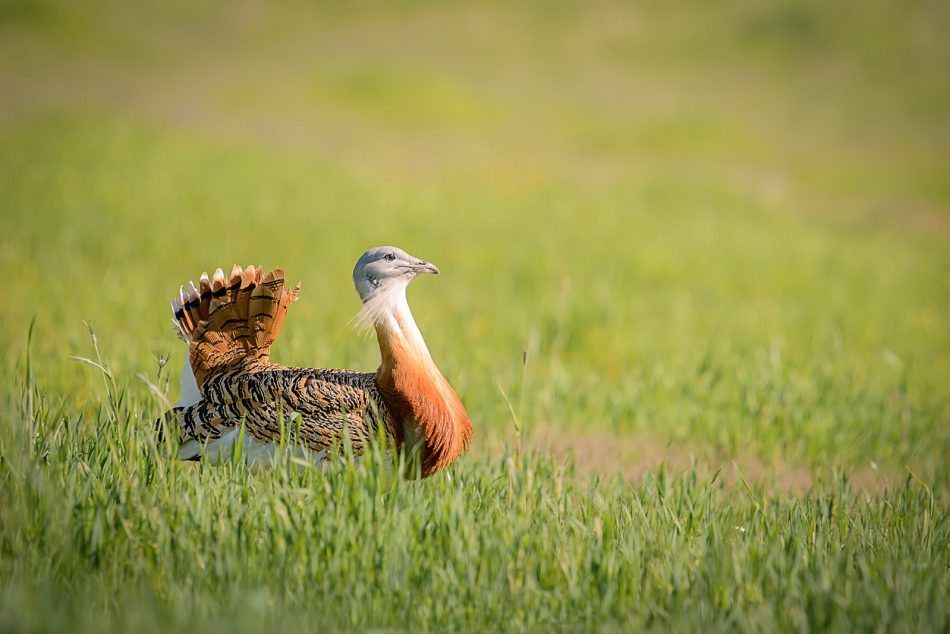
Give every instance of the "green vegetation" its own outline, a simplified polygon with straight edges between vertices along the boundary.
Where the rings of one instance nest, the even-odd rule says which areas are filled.
[[[172,2],[151,6],[0,0],[0,268],[7,279],[0,318],[0,631],[259,631],[263,628],[436,630],[577,629],[945,631],[950,627],[950,190],[947,13],[938,3],[698,2],[672,7],[663,3],[401,4],[387,10],[299,4]],[[176,463],[162,458],[152,441],[152,423],[172,399],[184,352],[168,324],[167,299],[199,271],[240,261],[283,266],[303,290],[274,354],[284,364],[372,369],[379,353],[347,323],[359,307],[349,272],[365,247],[394,243],[438,264],[444,275],[414,283],[409,297],[433,355],[461,395],[477,427],[472,453],[450,471],[423,482],[400,482],[376,462],[336,462],[325,473],[287,459],[268,471]]]

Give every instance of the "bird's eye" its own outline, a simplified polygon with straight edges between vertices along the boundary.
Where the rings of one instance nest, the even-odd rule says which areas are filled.
[[[384,259],[391,262],[396,260],[396,256],[393,253],[389,253],[384,256]]]

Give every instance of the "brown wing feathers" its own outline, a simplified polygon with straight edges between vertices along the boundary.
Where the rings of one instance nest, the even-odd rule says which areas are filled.
[[[172,302],[175,323],[183,338],[189,342],[191,366],[200,387],[209,379],[223,372],[260,370],[269,365],[269,349],[281,329],[290,304],[298,298],[299,285],[291,290],[285,283],[283,269],[276,269],[264,275],[261,267],[251,265],[243,269],[235,264],[228,279],[219,267],[210,278],[203,272],[197,289],[193,283],[189,283],[189,289],[181,288],[179,297]]]

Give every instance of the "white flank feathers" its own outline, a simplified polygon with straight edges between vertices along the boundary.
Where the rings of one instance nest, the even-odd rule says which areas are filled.
[[[179,459],[186,460],[197,458],[203,451],[205,459],[212,464],[220,464],[231,459],[235,445],[240,437],[241,429],[237,427],[223,433],[219,438],[208,441],[204,447],[196,440],[191,440],[179,446]],[[245,462],[250,465],[269,466],[280,450],[279,444],[271,442],[264,443],[258,440],[245,430],[243,446],[241,453]],[[322,464],[326,456],[327,451],[312,452],[303,447],[297,447],[285,449],[293,451],[296,457],[314,464]]]
[[[180,397],[176,404],[176,407],[187,407],[200,401],[202,398],[200,391],[197,385],[195,376],[192,369],[188,358],[186,357],[180,380]]]

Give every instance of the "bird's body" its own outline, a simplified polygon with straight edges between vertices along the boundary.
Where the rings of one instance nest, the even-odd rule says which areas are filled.
[[[375,374],[329,369],[283,368],[276,367],[251,373],[229,373],[211,380],[203,391],[201,400],[176,410],[183,442],[178,453],[184,459],[199,458],[203,452],[212,462],[230,457],[234,443],[240,435],[240,424],[244,422],[244,455],[251,460],[267,456],[279,445],[282,433],[288,445],[294,439],[316,458],[322,458],[348,434],[355,453],[362,454],[367,443],[381,431],[395,447],[399,442],[393,422],[375,382]]]
[[[364,373],[347,370],[290,368],[273,364],[268,357],[270,348],[299,289],[287,288],[280,268],[264,276],[260,267],[234,268],[228,281],[220,268],[211,279],[203,273],[199,288],[192,287],[173,303],[174,320],[183,338],[189,343],[190,359],[183,381],[183,399],[173,411],[178,428],[179,455],[183,460],[204,457],[213,461],[230,457],[238,440],[243,438],[242,455],[251,461],[270,456],[281,443],[301,447],[309,458],[322,460],[348,437],[354,453],[361,455],[372,438],[385,437],[387,445],[397,450],[418,447],[422,454],[422,476],[428,476],[450,464],[467,449],[472,430],[469,418],[457,395],[435,365],[409,309],[405,294],[406,286],[419,272],[439,272],[436,268],[392,247],[380,247],[364,254],[353,273],[357,289],[364,303],[360,323],[375,328],[381,352],[381,363],[376,372]]]

